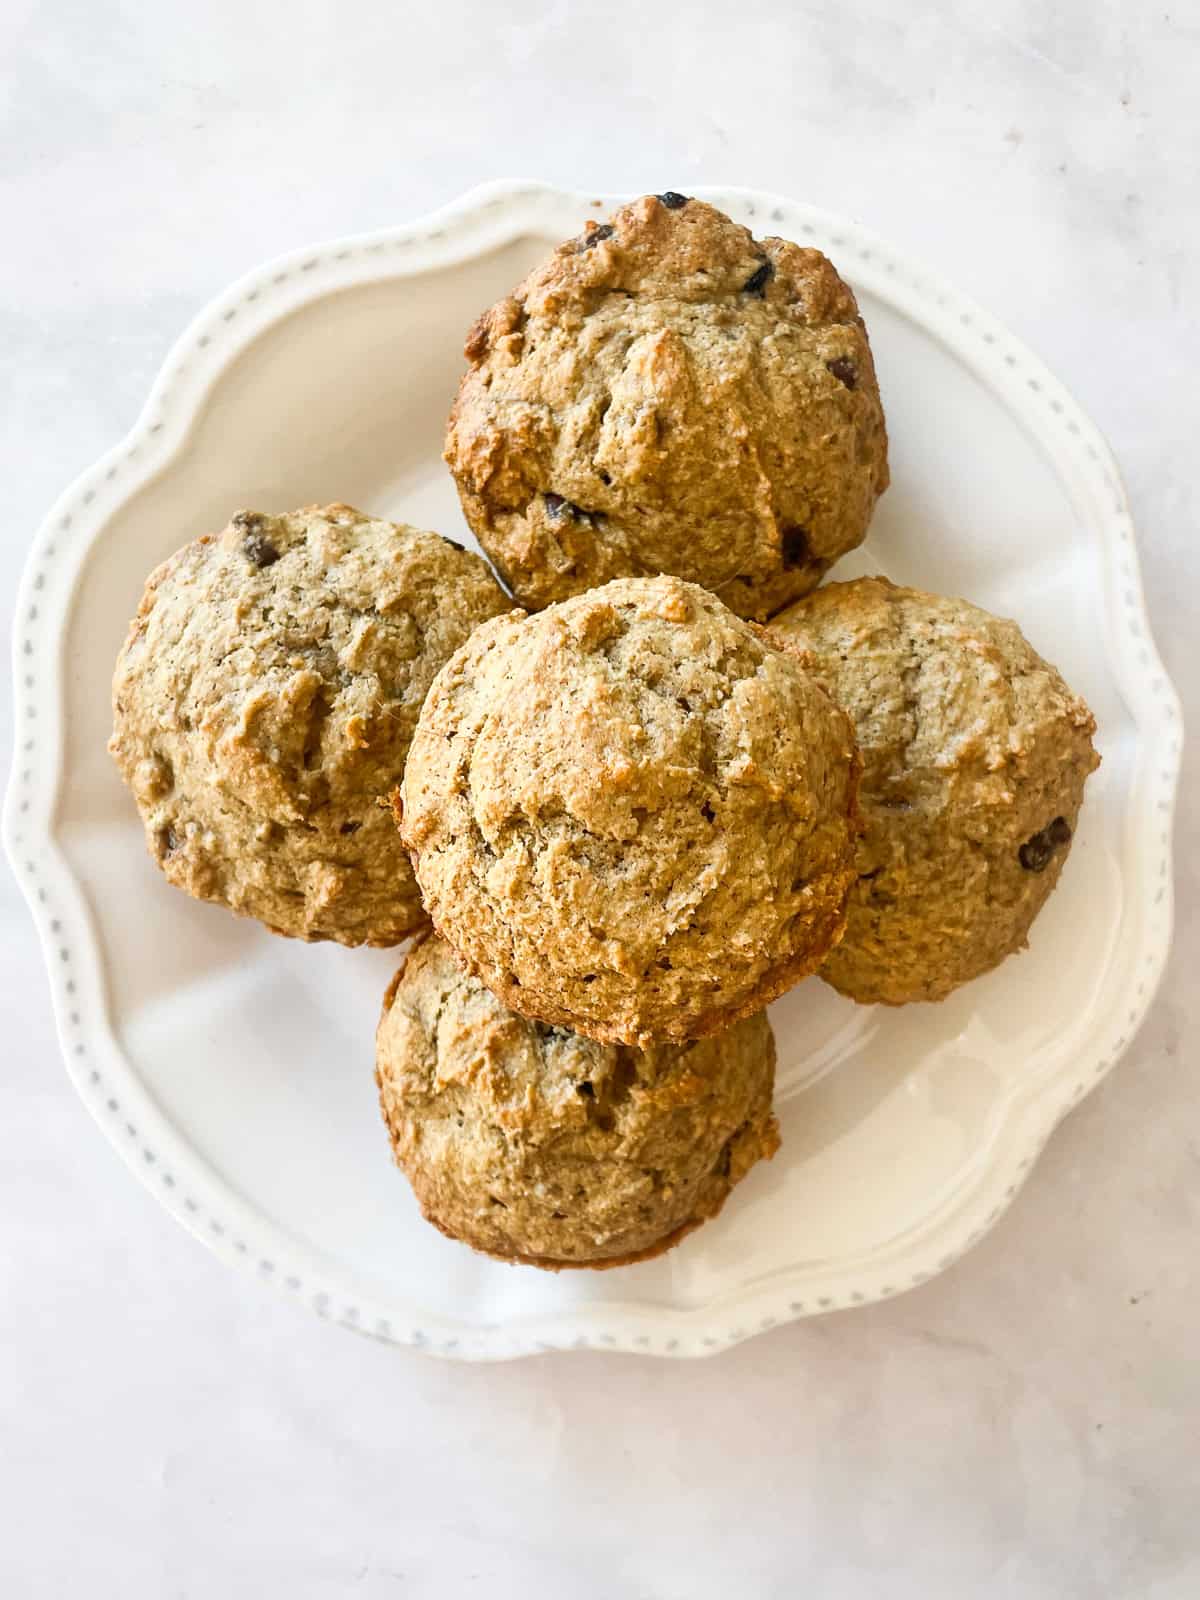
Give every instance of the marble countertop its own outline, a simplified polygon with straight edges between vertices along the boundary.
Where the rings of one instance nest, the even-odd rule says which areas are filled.
[[[0,869],[0,1015],[8,1042],[0,1082],[0,1594],[26,1597],[375,1596],[784,1597],[1011,1600],[1183,1600],[1200,1592],[1196,1438],[1200,1435],[1200,1076],[1195,1069],[1200,959],[1200,757],[1189,749],[1180,797],[1177,947],[1158,1003],[1120,1068],[1063,1125],[1010,1213],[978,1248],[939,1280],[886,1304],[778,1330],[706,1363],[557,1355],[500,1367],[462,1368],[351,1337],[209,1258],[130,1180],[77,1101],[60,1066],[33,932],[11,877]],[[1200,419],[1195,107],[1200,35],[1186,8],[1017,0],[957,9],[935,0],[755,0],[736,8],[533,0],[404,8],[267,0],[257,5],[9,0],[0,23],[0,350],[0,454],[7,500],[0,563],[10,595],[33,530],[60,488],[128,428],[170,343],[191,314],[242,270],[279,251],[418,214],[486,177],[524,176],[617,190],[745,181],[853,215],[932,264],[1011,325],[1065,379],[1110,436],[1130,487],[1157,640],[1191,717],[1200,711],[1200,510],[1192,470]],[[12,738],[8,689],[0,698],[0,748]]]

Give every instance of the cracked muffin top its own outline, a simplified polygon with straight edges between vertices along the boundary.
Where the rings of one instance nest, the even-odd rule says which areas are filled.
[[[461,969],[442,941],[428,937],[409,953],[386,996],[377,1036],[377,1075],[382,1111],[395,1154],[426,1217],[443,1232],[489,1254],[546,1267],[613,1266],[660,1253],[717,1211],[747,1170],[778,1147],[778,1129],[771,1108],[776,1053],[768,1020],[761,1012],[711,1040],[641,1049],[603,1044],[517,1016]]]
[[[464,349],[470,364],[449,419],[445,451],[468,522],[519,601],[532,610],[621,576],[672,573],[704,585],[742,616],[764,618],[810,590],[838,557],[859,544],[888,478],[886,433],[870,348],[853,294],[823,253],[775,237],[760,240],[707,203],[672,193],[638,199],[561,246],[472,327]]]
[[[424,921],[414,878],[386,808],[377,803],[399,781],[422,700],[436,672],[479,622],[507,610],[510,604],[481,559],[435,534],[369,517],[347,506],[333,505],[273,516],[242,510],[220,535],[203,537],[186,546],[151,574],[116,667],[113,688],[114,730],[109,747],[142,815],[149,849],[170,881],[193,895],[257,918],[277,933],[349,944],[393,945]]]
[[[845,935],[820,972],[840,992],[865,1003],[938,1000],[1024,946],[1032,922],[1058,881],[1076,826],[1087,776],[1100,764],[1092,742],[1096,722],[1087,706],[1026,640],[1017,625],[960,600],[900,587],[878,577],[828,585],[772,621],[771,632],[804,648],[815,671],[854,722],[865,764],[859,802],[864,822]]]
[[[695,585],[663,577],[620,580],[529,617],[517,612],[484,625],[438,674],[420,715],[400,796],[403,834],[433,923],[476,976],[518,1013],[610,1042],[680,1041],[718,1031],[761,1007],[819,964],[840,932],[853,869],[858,759],[848,721],[800,661]]]

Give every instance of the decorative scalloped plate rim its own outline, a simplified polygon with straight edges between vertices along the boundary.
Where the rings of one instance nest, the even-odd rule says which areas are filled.
[[[177,1219],[223,1260],[249,1268],[334,1321],[392,1342],[459,1359],[502,1359],[554,1349],[596,1348],[681,1357],[710,1354],[783,1322],[885,1298],[937,1275],[979,1240],[1007,1207],[1059,1120],[1110,1071],[1145,1016],[1165,966],[1172,926],[1171,821],[1183,743],[1178,699],[1155,651],[1145,610],[1129,509],[1115,462],[1101,434],[1058,380],[990,315],[861,226],[801,204],[745,188],[694,191],[733,212],[786,223],[782,232],[833,251],[857,283],[933,333],[1026,423],[1056,432],[1055,462],[1070,466],[1074,494],[1086,496],[1105,559],[1112,672],[1140,736],[1132,787],[1143,795],[1139,813],[1155,820],[1132,843],[1141,943],[1110,1040],[1091,1059],[1010,1092],[966,1181],[942,1206],[915,1250],[910,1243],[825,1265],[817,1288],[798,1269],[688,1311],[616,1301],[482,1328],[356,1295],[339,1263],[296,1243],[226,1188],[157,1108],[120,1049],[108,1016],[101,955],[83,895],[56,841],[53,818],[63,770],[62,635],[79,575],[93,541],[116,508],[170,464],[225,365],[279,318],[346,287],[460,261],[515,238],[549,209],[594,207],[597,200],[530,183],[488,183],[419,221],[285,255],[249,273],[202,311],[172,349],[131,434],[79,477],[54,506],[34,540],[18,593],[14,639],[15,759],[3,814],[5,847],[33,914],[47,964],[59,1037],[69,1074],[81,1098],[128,1165]]]

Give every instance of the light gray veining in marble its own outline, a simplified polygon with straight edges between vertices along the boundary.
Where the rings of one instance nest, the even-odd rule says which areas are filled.
[[[1178,939],[1164,992],[1122,1066],[1059,1132],[1025,1192],[994,1234],[944,1278],[893,1303],[772,1333],[705,1365],[559,1356],[491,1370],[452,1367],[348,1337],[209,1259],[130,1181],[75,1100],[58,1062],[37,953],[11,878],[0,874],[0,1014],[8,1043],[0,1083],[0,1505],[0,1593],[16,1596],[449,1596],[788,1596],[1050,1600],[1183,1600],[1200,1592],[1200,1074],[1197,1070],[1200,820],[1195,749],[1187,752],[1178,835]],[[1110,436],[1131,490],[1157,639],[1190,715],[1200,708],[1196,446],[1200,434],[1197,163],[1200,26],[1190,6],[1106,0],[998,0],[990,6],[895,0],[747,0],[739,6],[508,1],[398,7],[302,0],[183,5],[180,0],[8,0],[0,19],[0,450],[6,506],[0,560],[10,594],[31,532],[59,489],[130,425],[167,347],[190,314],[240,271],[288,247],[414,215],[486,177],[524,175],[613,189],[746,181],[852,214],[938,267],[1011,325],[1065,378]]]

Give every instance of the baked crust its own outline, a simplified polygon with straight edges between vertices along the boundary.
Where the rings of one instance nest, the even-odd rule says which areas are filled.
[[[853,294],[824,255],[779,238],[757,239],[705,202],[644,196],[560,247],[472,326],[464,348],[469,364],[448,422],[445,449],[468,522],[521,604],[533,610],[622,576],[673,573],[711,589],[739,615],[764,618],[812,588],[838,557],[863,541],[875,502],[888,483],[886,431],[869,343]]]
[[[377,1035],[377,1085],[394,1156],[408,1177],[424,1215],[440,1231],[498,1259],[555,1269],[625,1265],[659,1255],[720,1210],[732,1189],[758,1160],[772,1156],[779,1142],[771,1107],[775,1056],[770,1026],[762,1013],[711,1040],[647,1049],[607,1045],[518,1017],[461,968],[441,940],[425,937],[410,951],[387,992]]]
[[[151,574],[115,669],[111,752],[139,807],[150,852],[170,882],[197,898],[219,902],[293,938],[393,945],[425,922],[412,870],[382,801],[399,780],[421,703],[436,672],[478,623],[510,608],[483,560],[433,533],[393,524],[337,504],[276,516],[240,511],[222,533],[191,542]]]
[[[773,620],[769,631],[805,650],[811,666],[853,720],[865,764],[860,801],[864,824],[845,934],[822,968],[821,977],[857,1001],[895,1004],[942,998],[1025,946],[1030,926],[1060,878],[1076,825],[1088,776],[1098,765],[1092,712],[1011,623],[963,601],[897,586],[879,577],[828,585]]]
[[[609,1042],[677,1041],[712,1034],[757,1011],[822,961],[841,930],[853,868],[858,760],[848,721],[797,658],[770,643],[708,593],[677,578],[624,579],[530,617],[517,613],[484,625],[439,673],[420,715],[400,800],[401,826],[433,924],[467,966],[514,1012]]]

